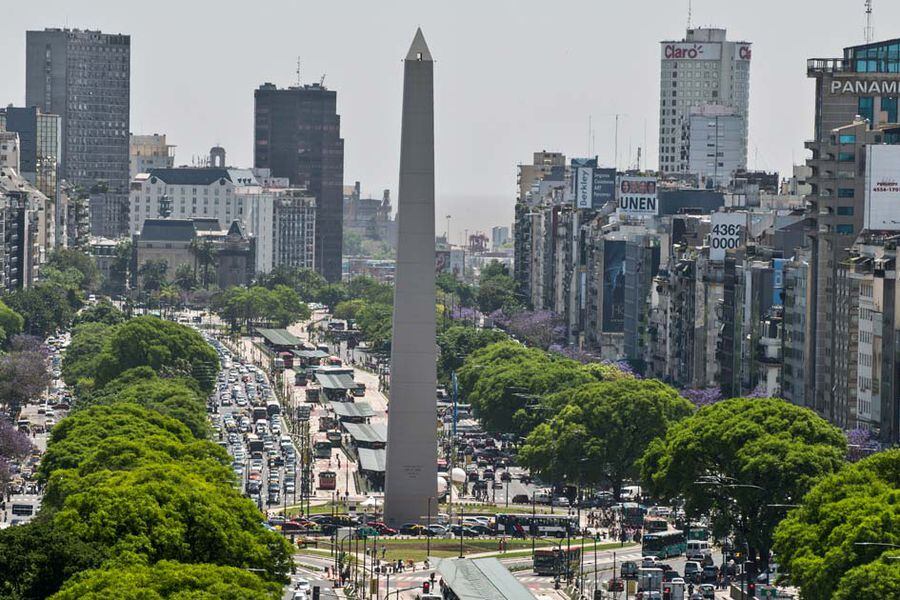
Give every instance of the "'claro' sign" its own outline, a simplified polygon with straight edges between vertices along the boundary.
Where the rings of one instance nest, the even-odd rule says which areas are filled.
[[[717,43],[696,43],[686,42],[682,43],[668,42],[661,45],[662,58],[669,60],[718,60],[721,55],[721,46]]]

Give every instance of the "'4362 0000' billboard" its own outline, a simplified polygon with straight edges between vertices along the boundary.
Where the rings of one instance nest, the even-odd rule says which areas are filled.
[[[709,260],[714,261],[724,261],[727,250],[743,246],[747,220],[747,213],[713,213],[711,220]]]

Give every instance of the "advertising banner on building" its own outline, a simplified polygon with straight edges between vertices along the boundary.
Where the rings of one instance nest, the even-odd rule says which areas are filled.
[[[614,199],[616,186],[616,170],[613,168],[598,168],[593,170],[593,209],[601,209],[605,204]]]
[[[626,242],[617,240],[604,240],[603,264],[602,332],[624,332],[625,251],[626,247]]]
[[[617,192],[618,212],[625,215],[641,217],[658,215],[657,179],[653,177],[627,176],[619,176],[617,184]]]
[[[867,154],[866,158],[864,228],[870,230],[883,230],[896,231],[900,230],[900,146],[890,145],[867,145],[866,150]]]
[[[435,270],[436,274],[450,272],[450,250],[436,250],[435,255]]]
[[[673,60],[719,60],[721,56],[721,45],[718,43],[701,43],[685,42],[681,43],[669,42],[662,42],[661,47],[662,59]]]
[[[712,214],[711,221],[709,257],[711,261],[724,261],[727,250],[737,248],[743,245],[745,241],[747,218],[747,213],[717,213]]]
[[[580,209],[587,209],[592,208],[593,182],[593,169],[589,167],[580,167],[576,169],[575,195],[576,207]]]

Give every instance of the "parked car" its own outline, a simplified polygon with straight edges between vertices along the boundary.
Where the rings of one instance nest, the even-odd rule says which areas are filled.
[[[424,535],[426,531],[425,527],[419,524],[413,523],[404,524],[400,529],[399,533],[403,535],[410,535],[415,536]]]

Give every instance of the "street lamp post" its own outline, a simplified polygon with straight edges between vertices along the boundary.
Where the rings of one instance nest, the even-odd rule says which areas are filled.
[[[430,528],[431,524],[431,509],[432,497],[429,497],[428,500],[427,520],[426,543],[427,547],[426,552],[426,561],[430,556],[430,544],[431,532]]]

